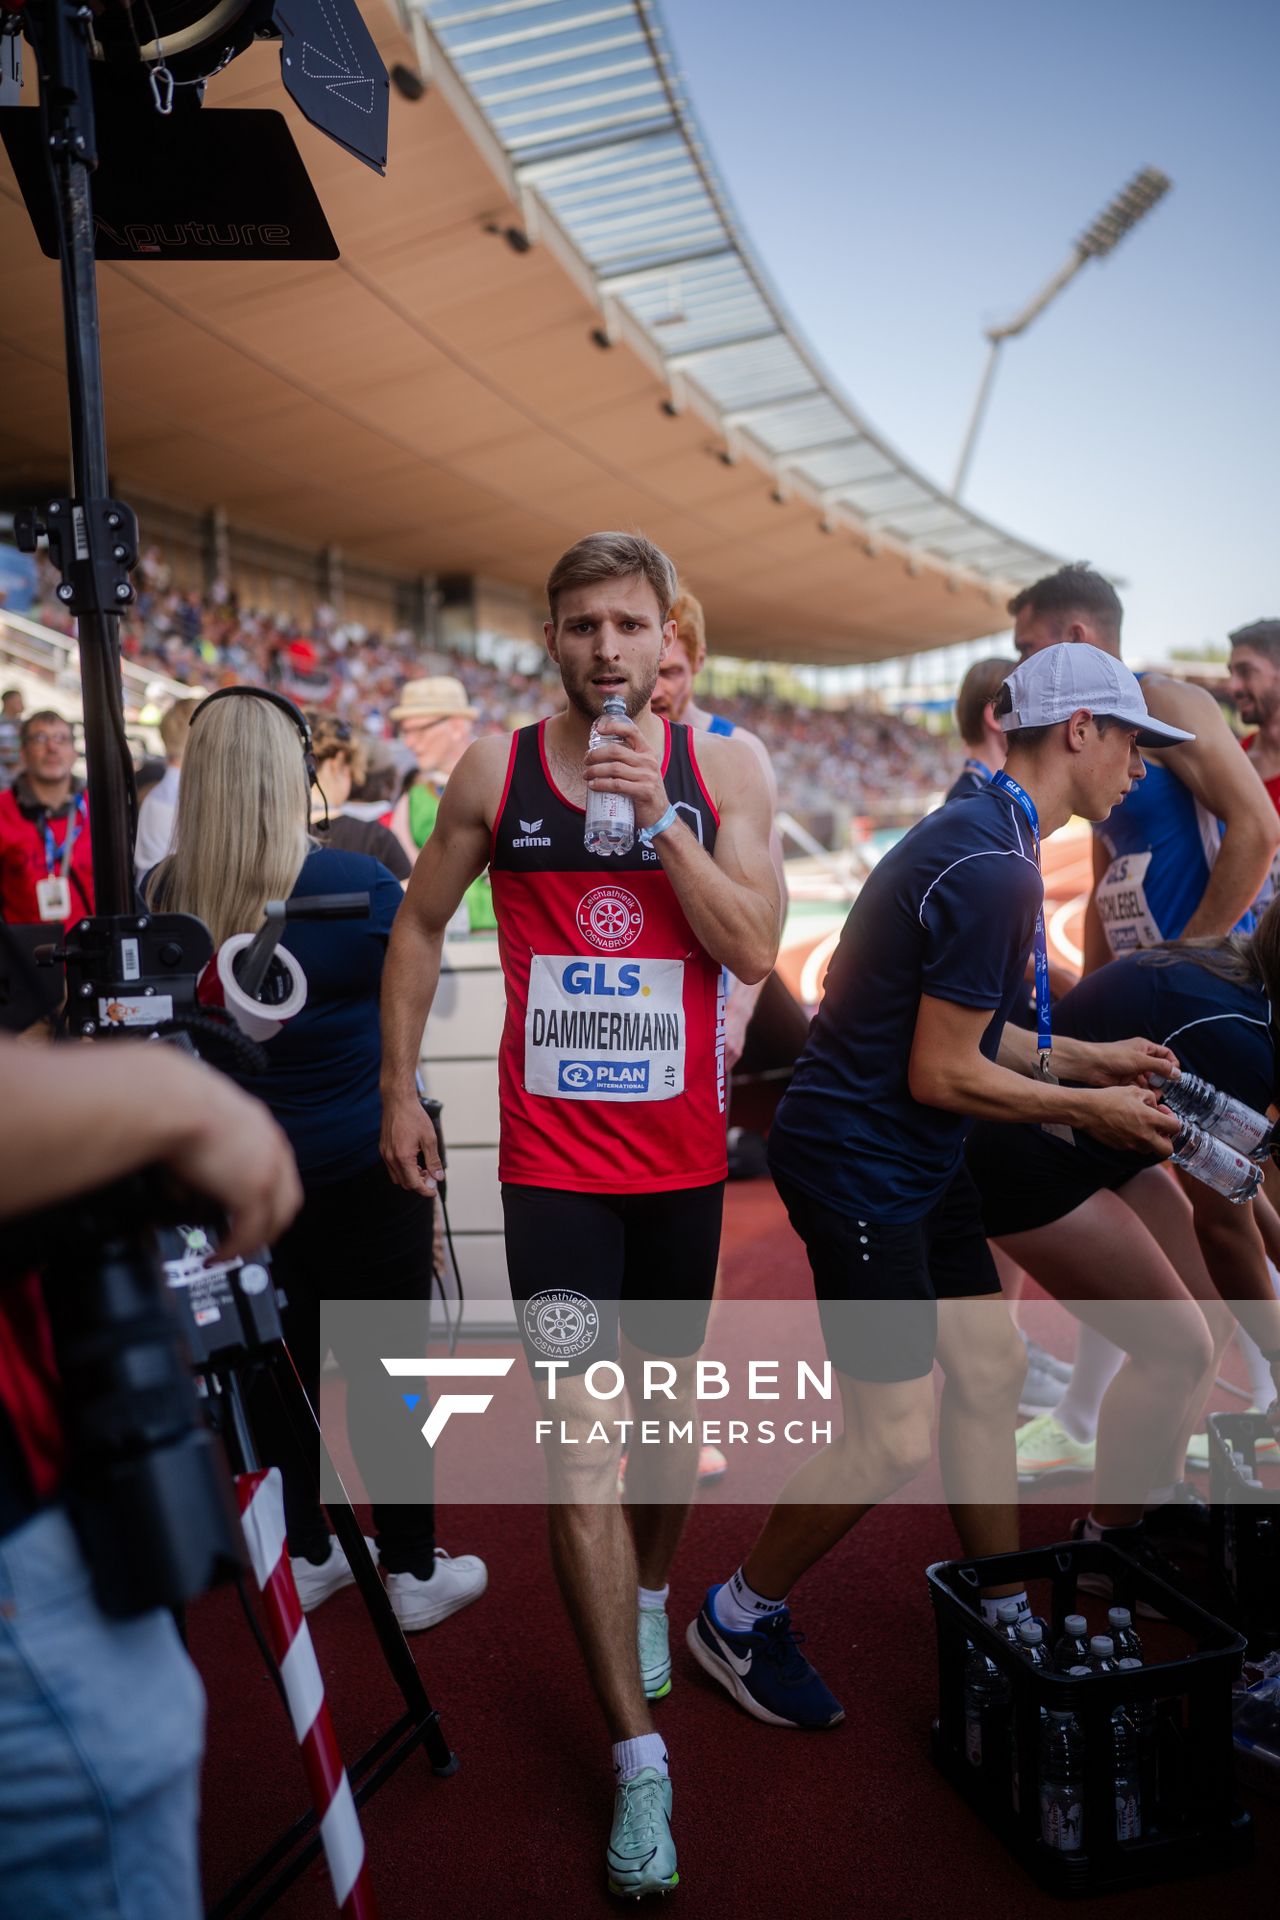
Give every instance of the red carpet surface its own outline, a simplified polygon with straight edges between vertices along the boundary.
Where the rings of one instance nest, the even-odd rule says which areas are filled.
[[[681,1882],[669,1911],[688,1920],[861,1910],[881,1920],[931,1920],[975,1912],[1035,1917],[1059,1911],[936,1773],[928,1757],[928,1727],[936,1705],[936,1660],[924,1565],[959,1552],[946,1509],[918,1505],[881,1508],[810,1574],[796,1595],[796,1615],[824,1677],[846,1706],[845,1726],[818,1736],[765,1727],[740,1711],[700,1672],[682,1641],[708,1583],[726,1578],[741,1558],[763,1516],[734,1504],[731,1477],[692,1516],[672,1580],[674,1692],[654,1710],[671,1755]],[[461,1770],[441,1781],[414,1755],[362,1812],[373,1878],[383,1917],[601,1915],[619,1910],[602,1883],[612,1795],[608,1743],[549,1573],[542,1511],[525,1506],[441,1509],[441,1544],[483,1555],[490,1587],[478,1604],[411,1643]],[[204,1817],[205,1885],[211,1902],[306,1804],[302,1777],[288,1722],[232,1594],[219,1592],[192,1609],[189,1638],[211,1698]],[[309,1618],[343,1752],[356,1755],[400,1710],[357,1596],[344,1591]],[[795,1297],[808,1286],[804,1257],[767,1182],[730,1188],[722,1285],[734,1297]],[[1280,1805],[1255,1801],[1256,1860],[1229,1873],[1104,1898],[1114,1920],[1200,1915],[1211,1901],[1257,1916],[1272,1909],[1280,1876]],[[325,1869],[315,1865],[275,1909],[292,1920],[335,1912]],[[1063,1536],[1072,1508],[1027,1508],[1028,1545]]]

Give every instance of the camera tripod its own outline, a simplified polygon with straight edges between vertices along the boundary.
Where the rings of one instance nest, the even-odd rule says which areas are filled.
[[[186,1296],[194,1372],[204,1384],[208,1409],[236,1476],[256,1474],[262,1463],[249,1408],[250,1388],[262,1381],[278,1394],[298,1451],[305,1457],[308,1445],[325,1444],[320,1422],[294,1366],[280,1328],[275,1291],[256,1277],[252,1289],[240,1279],[253,1268],[190,1270],[177,1289]],[[369,1553],[349,1500],[329,1500],[327,1514],[347,1560],[388,1670],[404,1701],[404,1711],[347,1769],[356,1805],[362,1805],[420,1745],[437,1776],[450,1777],[459,1767]],[[226,1890],[209,1911],[209,1920],[248,1919],[266,1911],[319,1854],[322,1845],[317,1812],[311,1808],[291,1824]],[[279,1668],[248,1606],[242,1583],[241,1592],[253,1632],[283,1699]],[[211,1305],[217,1308],[217,1320],[207,1318]],[[218,1329],[213,1340],[204,1335],[208,1328]]]

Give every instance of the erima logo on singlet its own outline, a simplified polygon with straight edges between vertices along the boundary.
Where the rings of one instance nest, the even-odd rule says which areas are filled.
[[[543,825],[542,818],[531,822],[520,819],[521,835],[512,839],[511,844],[513,849],[521,849],[533,847],[549,848],[552,842],[550,837],[542,835],[540,831]]]

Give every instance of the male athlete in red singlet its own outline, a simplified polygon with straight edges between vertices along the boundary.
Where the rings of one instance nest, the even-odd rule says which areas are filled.
[[[587,1394],[582,1375],[598,1359],[620,1361],[632,1407],[677,1423],[695,1418],[692,1359],[701,1346],[716,1272],[725,1169],[722,967],[751,982],[772,968],[780,933],[780,892],[769,853],[772,808],[752,749],[666,722],[650,710],[660,664],[675,638],[676,575],[669,559],[642,537],[611,532],[583,539],[557,562],[548,582],[547,651],[560,670],[568,705],[546,723],[473,744],[452,775],[395,924],[383,978],[383,1157],[397,1182],[428,1193],[441,1172],[435,1135],[416,1098],[413,1072],[438,979],[444,931],[471,881],[489,865],[508,998],[500,1065],[500,1162],[509,1274],[519,1322],[555,1442],[546,1442],[552,1561],[611,1734],[618,1787],[607,1864],[611,1889],[631,1895],[665,1891],[677,1881],[665,1746],[647,1704],[670,1691],[665,1585],[691,1495],[697,1447],[632,1447],[626,1515],[616,1503],[618,1446],[586,1438],[609,1410]],[[583,846],[587,788],[632,797],[638,836],[629,854],[602,859]],[[643,1362],[655,1356],[675,1363],[673,1398],[645,1404]],[[601,745],[588,755],[589,735],[609,696],[622,697],[630,721],[600,720]]]

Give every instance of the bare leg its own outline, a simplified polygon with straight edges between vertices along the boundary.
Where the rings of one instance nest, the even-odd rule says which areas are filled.
[[[1094,1326],[1121,1345],[1130,1357],[1107,1391],[1099,1419],[1096,1518],[1104,1525],[1128,1525],[1141,1517],[1143,1499],[1151,1487],[1167,1483],[1170,1458],[1212,1359],[1213,1344],[1204,1314],[1156,1240],[1126,1204],[1111,1192],[1099,1192],[1063,1219],[1033,1231],[1006,1237],[1002,1243],[1054,1297],[1066,1302],[1085,1326]],[[1122,1300],[1114,1297],[1117,1286],[1125,1288]]]
[[[580,1377],[559,1377],[553,1402],[542,1385],[539,1390],[543,1410],[558,1435],[562,1421],[568,1443],[547,1443],[550,1550],[556,1578],[612,1741],[635,1738],[654,1730],[641,1682],[637,1650],[637,1569],[631,1534],[615,1493],[619,1450],[616,1444],[582,1444],[599,1411]]]
[[[656,1590],[665,1584],[687,1517],[696,1480],[698,1444],[677,1439],[657,1445],[632,1444],[627,1454],[626,1501],[635,1547],[639,1584]],[[647,1418],[697,1426],[696,1356],[664,1361],[642,1352],[622,1337],[621,1358],[631,1410],[637,1421]],[[654,1389],[646,1399],[644,1392],[644,1369],[647,1362]],[[674,1372],[670,1398],[656,1390]]]
[[[1025,1272],[994,1242],[990,1242],[990,1248],[1000,1282],[1002,1292],[1015,1325],[1019,1325],[1019,1313],[1026,1276]]]
[[[1019,1539],[1015,1437],[1018,1402],[1026,1369],[1026,1353],[1002,1296],[944,1300],[939,1305],[938,1358],[946,1375],[939,1421],[939,1451],[945,1489],[965,1552],[973,1557],[1016,1551]],[[1018,1582],[1002,1588],[983,1589],[995,1597],[1020,1590]]]
[[[872,1506],[923,1471],[931,1456],[933,1393],[931,1376],[895,1383],[859,1382],[837,1371],[844,1421],[842,1434],[798,1468],[784,1487],[743,1567],[746,1580],[764,1598],[782,1598],[808,1568],[815,1564]]]

